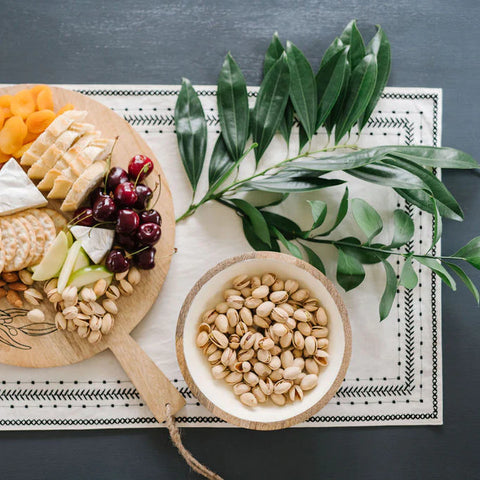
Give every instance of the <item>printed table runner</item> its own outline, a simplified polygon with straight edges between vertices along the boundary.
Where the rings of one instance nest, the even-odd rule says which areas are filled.
[[[353,335],[353,353],[347,376],[340,389],[327,406],[300,427],[442,424],[441,307],[440,282],[427,270],[416,267],[420,282],[413,291],[399,290],[390,316],[380,324],[378,317],[378,303],[384,287],[383,266],[367,266],[367,278],[360,287],[343,295],[349,312]],[[0,428],[6,430],[154,427],[158,424],[110,352],[105,352],[89,360],[73,366],[39,370],[0,365]],[[197,279],[208,269],[225,258],[251,250],[243,235],[240,220],[232,211],[218,204],[206,204],[192,217],[177,226],[176,243],[178,249],[163,289],[152,310],[132,334],[145,351],[167,375],[186,399],[187,405],[177,416],[180,426],[227,426],[224,422],[214,417],[196,401],[183,380],[176,362],[174,336],[177,318],[183,300]],[[173,194],[177,216],[185,210],[191,198],[191,189],[181,164],[177,149],[173,114],[178,86],[66,85],[103,103],[122,116],[146,139],[161,163]],[[387,88],[359,142],[360,146],[396,144],[441,145],[441,91],[437,89]],[[405,202],[389,189],[365,183],[349,177],[350,198],[360,197],[370,202],[382,215],[385,224],[384,239],[392,236],[388,215],[396,208],[402,208],[414,219],[417,235],[406,247],[407,251],[427,250],[432,238],[432,217]],[[304,203],[307,198],[320,198],[328,203],[331,212],[343,192],[343,185],[313,193],[293,195],[276,210],[295,218],[304,227],[310,225],[310,214]],[[198,90],[207,118],[209,139],[208,159],[219,130],[214,87],[199,86]],[[276,138],[267,153],[267,160],[285,158],[286,146],[281,138]],[[325,247],[318,250],[326,264],[328,277],[334,279],[334,248]],[[337,233],[338,238],[359,230],[348,216]],[[320,132],[315,138],[314,144],[325,145],[326,136]],[[393,258],[392,263],[398,274],[402,263]],[[250,89],[251,102],[255,99],[257,89]],[[207,184],[204,177],[198,191]],[[292,142],[292,151],[298,147]]]

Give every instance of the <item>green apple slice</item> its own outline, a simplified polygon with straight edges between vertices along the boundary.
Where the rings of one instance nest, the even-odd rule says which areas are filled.
[[[74,286],[78,288],[94,283],[101,279],[106,279],[111,280],[113,274],[105,267],[101,265],[90,265],[92,266],[87,266],[73,273],[70,278],[69,283],[70,286]]]
[[[90,265],[90,261],[88,256],[84,250],[85,249],[81,248],[75,261],[75,263],[73,268],[73,272],[75,272],[85,267]]]
[[[61,271],[59,275],[58,283],[57,288],[59,293],[61,294],[67,285],[69,279],[72,273],[78,255],[81,248],[81,241],[77,241],[72,244],[69,250]]]
[[[69,249],[72,245],[74,241],[74,238],[71,232],[69,231],[67,231],[66,236],[67,234],[68,244]]]
[[[68,254],[68,241],[67,236],[62,230],[57,236],[40,263],[35,268],[32,278],[35,281],[45,281],[58,276]]]

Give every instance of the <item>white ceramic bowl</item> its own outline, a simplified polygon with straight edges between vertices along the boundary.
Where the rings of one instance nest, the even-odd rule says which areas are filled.
[[[307,419],[328,403],[340,386],[346,372],[351,354],[351,332],[346,309],[335,287],[323,274],[309,264],[289,255],[272,252],[253,252],[225,260],[207,272],[193,287],[182,306],[177,327],[176,337],[177,357],[184,377],[190,389],[200,402],[217,416],[233,424],[246,428],[269,430],[288,427]],[[321,370],[318,384],[313,390],[306,392],[303,400],[281,406],[268,402],[252,408],[242,404],[234,394],[231,387],[223,379],[219,380],[214,379],[211,373],[211,367],[202,351],[196,345],[197,330],[202,314],[223,300],[222,292],[229,287],[232,279],[240,274],[259,275],[268,272],[274,273],[283,279],[295,279],[304,287],[309,289],[314,297],[318,298],[328,314],[329,342],[329,364]]]

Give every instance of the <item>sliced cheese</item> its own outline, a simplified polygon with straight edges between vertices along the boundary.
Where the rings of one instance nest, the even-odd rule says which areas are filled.
[[[95,162],[88,167],[73,184],[61,206],[61,211],[71,211],[76,209],[91,192],[101,181],[107,169],[107,163],[103,161],[101,162]]]
[[[115,234],[114,230],[103,229],[103,228],[79,226],[71,226],[70,230],[74,237],[81,242],[82,247],[90,258],[95,264],[99,264],[105,256],[112,248]]]
[[[0,215],[8,215],[31,208],[44,207],[48,202],[29,178],[17,161],[12,158],[6,163],[0,171]]]

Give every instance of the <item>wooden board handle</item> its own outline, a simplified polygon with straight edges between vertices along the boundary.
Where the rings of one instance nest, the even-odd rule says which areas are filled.
[[[136,341],[129,335],[116,335],[113,331],[108,340],[109,347],[136,388],[141,396],[152,412],[159,423],[161,423],[166,420],[166,403],[170,404],[171,408],[170,411],[173,415],[185,405],[185,401],[182,396],[163,373],[140,347]]]

